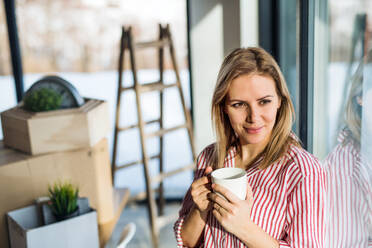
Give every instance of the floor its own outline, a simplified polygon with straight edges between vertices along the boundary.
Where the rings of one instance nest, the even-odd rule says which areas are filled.
[[[146,248],[151,247],[150,231],[149,227],[149,223],[147,215],[147,208],[145,204],[128,204],[124,210],[115,229],[112,237],[109,243],[106,248],[115,248],[121,233],[127,223],[134,222],[136,226],[136,231],[134,236],[132,240],[128,244],[127,248]],[[176,247],[175,237],[173,231],[173,226],[175,219],[160,230],[160,235],[159,240],[160,248]],[[177,202],[167,203],[165,210],[165,214],[173,214],[179,211],[181,203]]]

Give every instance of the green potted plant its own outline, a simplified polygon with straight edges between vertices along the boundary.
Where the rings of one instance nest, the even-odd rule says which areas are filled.
[[[56,219],[59,221],[74,217],[79,215],[78,196],[79,191],[78,187],[74,185],[69,182],[57,182],[53,184],[53,186],[49,185],[48,190],[50,201],[47,203]]]
[[[66,181],[64,182],[58,181],[48,186],[49,198],[41,197],[37,199],[37,204],[35,204],[11,211],[7,213],[9,236],[11,247],[27,247],[31,248],[48,247],[90,247],[99,248],[99,240],[97,218],[97,213],[94,209],[90,208],[88,198],[84,197],[78,197],[79,192],[78,187]]]
[[[23,100],[24,103],[23,108],[26,110],[34,112],[39,112],[55,110],[59,109],[61,106],[62,100],[62,96],[54,90],[53,89],[45,88],[41,88],[31,92],[28,94],[26,94]]]

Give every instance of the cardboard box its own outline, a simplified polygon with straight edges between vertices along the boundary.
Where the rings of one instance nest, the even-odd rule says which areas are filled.
[[[37,209],[36,205],[32,205],[27,207],[12,211],[7,214],[10,242],[11,248],[83,248],[98,248],[99,246],[97,220],[96,211],[92,210],[86,213],[73,218],[47,225],[42,225],[40,222],[40,213]]]
[[[106,136],[110,130],[108,108],[107,102],[93,99],[86,99],[86,103],[79,108],[59,110],[35,113],[23,110],[20,105],[5,111],[1,113],[1,118],[4,140],[4,144],[9,147],[34,155],[52,152],[64,151],[94,146],[100,140]]]
[[[47,185],[61,179],[63,180],[67,179],[79,186],[79,193],[81,197],[88,197],[91,206],[97,210],[98,224],[110,222],[115,217],[114,208],[113,192],[110,162],[107,139],[103,139],[94,146],[94,147],[65,152],[56,153],[33,156],[29,155],[10,149],[5,148],[0,141],[0,241],[1,247],[7,247],[7,236],[5,218],[5,214],[12,210],[33,204],[36,198],[47,195]]]

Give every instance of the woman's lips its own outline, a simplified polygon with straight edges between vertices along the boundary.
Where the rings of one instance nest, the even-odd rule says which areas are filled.
[[[260,132],[261,131],[263,127],[259,127],[257,128],[243,128],[245,129],[247,133],[251,134],[255,134]]]

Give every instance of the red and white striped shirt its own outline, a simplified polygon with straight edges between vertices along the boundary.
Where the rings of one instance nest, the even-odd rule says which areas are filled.
[[[324,247],[324,221],[325,173],[318,160],[312,155],[303,149],[292,145],[283,157],[269,167],[263,170],[256,168],[260,161],[247,170],[247,180],[253,191],[253,205],[251,211],[251,220],[259,226],[272,237],[278,240],[281,247]],[[246,247],[244,243],[232,234],[225,231],[210,211],[204,229],[201,247]],[[185,218],[194,204],[189,189],[183,201],[182,207],[179,213],[179,217],[174,226],[175,235],[178,247],[184,247],[181,235],[182,226]],[[202,151],[197,160],[197,169],[195,175],[195,179],[202,177],[206,167],[210,162],[213,144]],[[225,160],[224,167],[235,167],[236,147],[231,147]]]
[[[343,144],[347,134],[346,132],[342,132],[339,136],[338,141],[340,142],[327,157],[324,162],[327,173],[328,194],[327,197],[327,214],[328,212],[326,234],[327,247],[345,247],[349,248],[368,247],[372,247],[372,192],[371,183],[368,177],[367,162],[362,160],[361,154],[359,149],[353,145],[353,141]]]

